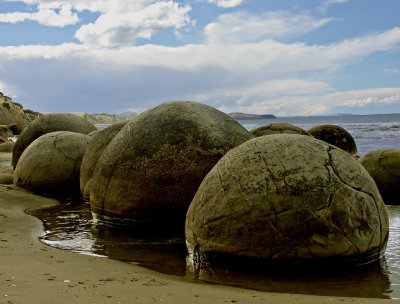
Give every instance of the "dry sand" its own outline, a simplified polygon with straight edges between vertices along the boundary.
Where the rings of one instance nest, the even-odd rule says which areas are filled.
[[[51,304],[74,303],[150,303],[158,302],[169,303],[276,303],[282,304],[287,303],[392,303],[393,300],[329,297],[287,294],[269,293],[218,285],[193,283],[184,281],[178,277],[165,275],[134,265],[105,258],[86,256],[49,247],[38,240],[39,236],[43,233],[43,227],[41,221],[24,213],[28,209],[54,205],[57,201],[35,195],[10,185],[0,185],[0,304],[51,303]],[[0,173],[10,172],[10,165],[11,153],[0,153]]]

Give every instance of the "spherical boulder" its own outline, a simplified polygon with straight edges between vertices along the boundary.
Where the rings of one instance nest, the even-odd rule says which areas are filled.
[[[186,241],[191,258],[218,264],[220,259],[238,258],[290,265],[329,263],[336,261],[363,264],[377,259],[382,256],[388,237],[388,219],[384,203],[374,182],[366,170],[349,153],[309,136],[280,134],[260,137],[248,141],[227,153],[213,168],[203,180],[188,210],[185,228]]]
[[[79,178],[81,162],[86,146],[90,139],[90,137],[84,134],[66,131],[57,131],[48,133],[38,138],[29,145],[22,154],[14,173],[14,185],[39,193],[46,195],[61,195],[66,194],[71,195],[79,193]]]
[[[328,125],[318,125],[308,130],[308,133],[312,136],[318,139],[326,142],[340,148],[345,151],[353,155],[357,154],[357,146],[354,139],[349,132],[345,129],[337,125],[332,125],[326,124]]]
[[[163,104],[140,114],[129,121],[111,141],[104,151],[99,159],[91,180],[90,199],[91,209],[100,219],[131,219],[144,222],[153,221],[162,222],[166,221],[178,225],[183,225],[187,208],[203,178],[213,166],[227,151],[253,137],[246,129],[228,115],[208,106],[193,102],[186,102],[182,101]]]
[[[97,129],[96,127],[85,119],[76,115],[67,113],[54,113],[41,116],[32,121],[22,132],[15,143],[12,159],[12,166],[15,168],[20,157],[24,150],[37,138],[47,133],[58,131],[67,131],[85,134],[87,134]]]
[[[91,139],[89,143],[86,148],[83,158],[80,173],[80,188],[82,196],[86,199],[89,199],[90,193],[90,181],[98,161],[102,153],[109,143],[120,130],[126,125],[127,121],[116,123],[111,125],[106,128],[90,133]]]
[[[250,131],[252,134],[257,137],[266,135],[277,134],[295,134],[306,135],[310,135],[309,133],[301,128],[291,124],[283,122],[279,122],[275,123],[267,124]]]
[[[379,150],[371,151],[361,157],[359,161],[366,169],[374,180],[386,204],[400,205],[400,150],[388,149],[383,149]]]

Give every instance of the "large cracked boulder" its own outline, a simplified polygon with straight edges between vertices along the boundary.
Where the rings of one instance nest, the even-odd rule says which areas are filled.
[[[84,199],[89,199],[90,193],[90,181],[98,161],[102,153],[109,143],[122,128],[126,125],[127,121],[116,123],[111,125],[106,128],[90,133],[89,136],[91,136],[91,140],[87,146],[83,157],[80,174],[80,190],[82,195]]]
[[[309,136],[281,134],[260,137],[250,140],[230,151],[220,160],[203,180],[188,210],[185,229],[186,239],[189,253],[192,259],[214,263],[231,259],[248,259],[282,265],[293,265],[327,263],[336,262],[362,264],[376,260],[383,255],[388,236],[388,219],[384,203],[374,182],[366,170],[349,154],[340,149]]]
[[[58,131],[69,131],[83,134],[87,134],[97,129],[95,126],[83,118],[73,114],[63,113],[53,113],[40,116],[33,121],[22,131],[15,144],[12,159],[12,166],[15,168],[22,153],[35,139],[47,133]]]
[[[345,151],[353,155],[357,154],[357,146],[355,140],[347,130],[337,125],[331,125],[328,124],[324,125],[317,125],[307,131],[312,136],[318,139],[326,142],[340,148]]]
[[[379,190],[386,204],[400,205],[400,150],[388,149],[382,149],[380,150],[371,151],[363,155],[359,160],[369,173],[376,183]]]
[[[183,225],[187,208],[203,178],[213,166],[227,151],[253,137],[246,129],[228,115],[208,106],[192,102],[172,102],[163,104],[140,114],[132,119],[127,124],[111,141],[105,149],[98,162],[91,180],[90,201],[92,211],[105,221],[109,218],[126,219],[132,219],[136,221],[149,221],[168,222],[179,225]]]
[[[79,193],[79,177],[82,158],[87,144],[91,140],[89,136],[83,134],[66,131],[57,131],[48,133],[38,138],[27,147],[23,153],[15,169],[14,176],[14,185],[45,195],[71,195]]]
[[[257,137],[266,135],[277,134],[295,134],[306,135],[310,135],[309,133],[301,128],[296,126],[289,123],[281,122],[277,122],[275,123],[267,124],[257,128],[251,131],[252,134]]]

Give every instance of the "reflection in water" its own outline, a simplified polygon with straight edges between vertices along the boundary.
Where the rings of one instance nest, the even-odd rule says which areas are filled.
[[[387,270],[391,284],[390,297],[396,299],[400,299],[400,206],[387,206],[388,211],[390,228],[389,237],[387,248],[385,255],[388,267]]]
[[[122,227],[114,228],[102,225],[94,225],[92,229],[92,234],[95,239],[95,244],[98,249],[97,252],[110,258],[134,263],[157,271],[173,275],[185,276],[185,263],[186,249],[184,243],[184,237],[175,235],[155,235],[154,232],[142,231],[139,226],[137,230],[130,228],[128,230]]]
[[[70,200],[63,202],[62,206],[36,211],[32,214],[42,219],[45,226],[45,234],[40,238],[43,242],[51,246],[84,254],[101,256],[133,263],[164,273],[183,276],[190,280],[198,280],[215,283],[237,286],[271,292],[279,292],[339,296],[386,298],[400,298],[400,253],[398,249],[400,245],[400,206],[387,206],[390,224],[390,234],[385,256],[380,262],[346,271],[324,273],[321,271],[317,273],[292,272],[256,273],[247,269],[237,270],[195,265],[186,255],[186,250],[183,235],[165,233],[168,229],[162,228],[155,233],[147,228],[112,227],[96,224],[93,220],[88,204]]]
[[[387,265],[384,258],[379,262],[349,270],[342,269],[335,272],[313,271],[296,271],[290,272],[286,271],[282,272],[275,271],[269,274],[263,273],[250,272],[246,270],[219,268],[214,266],[210,267],[206,265],[194,265],[191,259],[187,258],[187,266],[197,279],[209,282],[242,287],[264,291],[273,292],[289,293],[308,294],[332,296],[366,297],[375,298],[390,298],[390,283],[387,273]]]

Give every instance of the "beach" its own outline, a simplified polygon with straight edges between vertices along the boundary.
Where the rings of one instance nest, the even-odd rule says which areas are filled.
[[[11,185],[0,185],[0,304],[45,303],[150,303],[158,302],[171,303],[316,303],[388,303],[394,300],[317,296],[271,293],[226,286],[184,281],[178,277],[161,274],[136,265],[100,257],[82,255],[50,247],[40,242],[39,237],[43,232],[43,226],[40,220],[27,214],[25,210],[52,206],[59,203],[55,200],[41,197]],[[10,173],[11,153],[0,153],[0,173]]]

